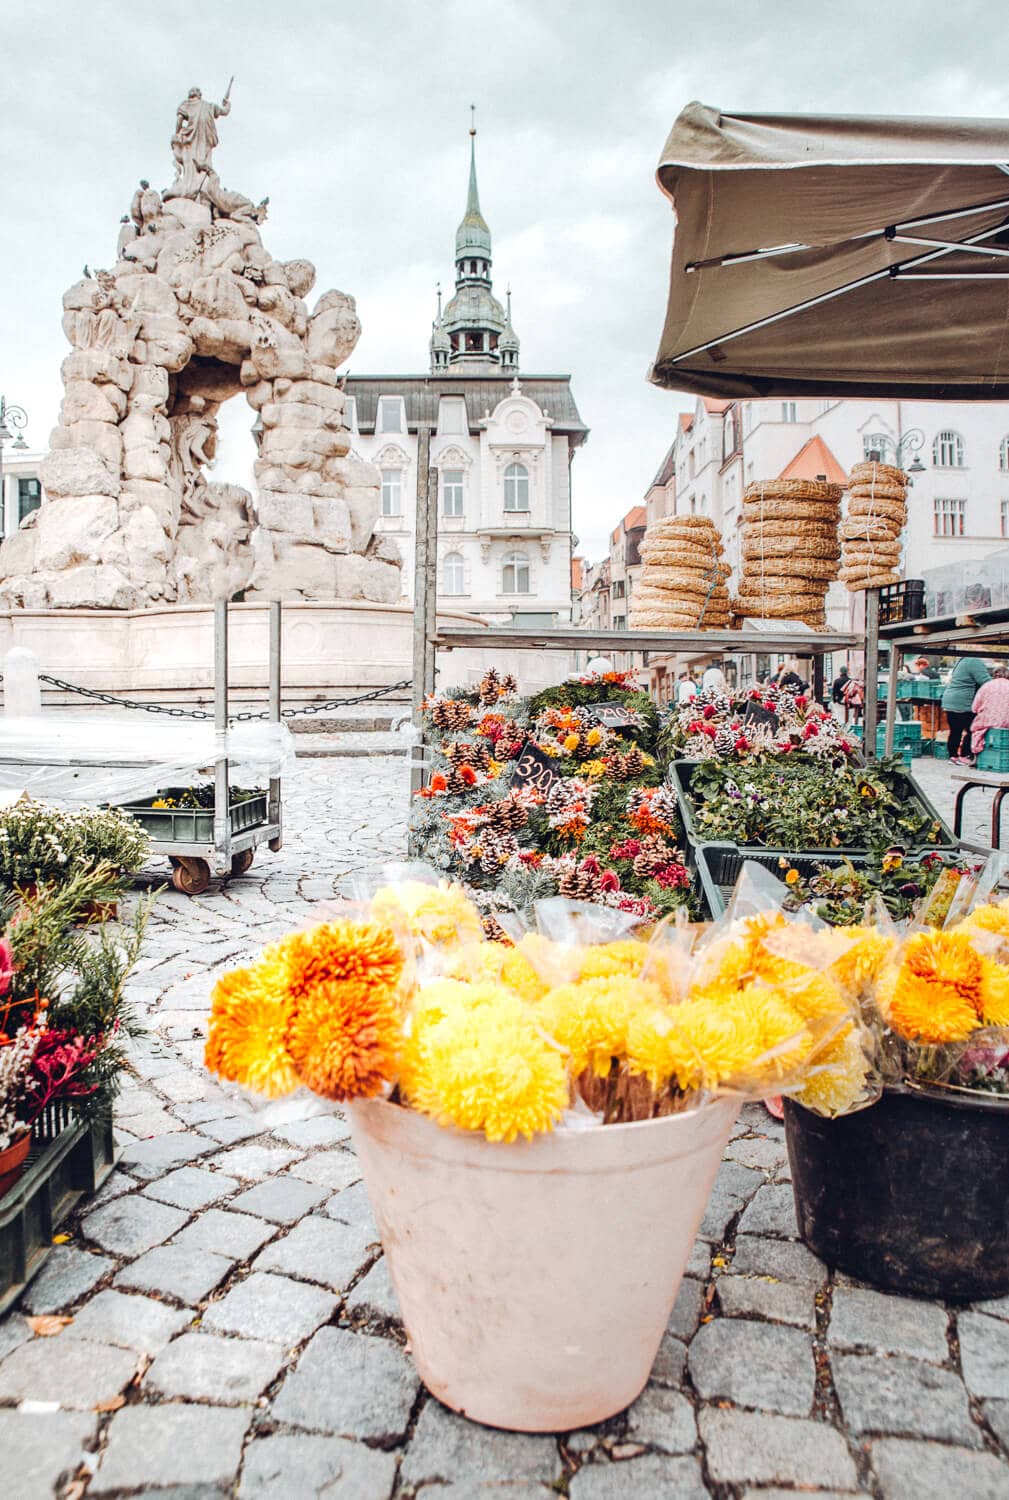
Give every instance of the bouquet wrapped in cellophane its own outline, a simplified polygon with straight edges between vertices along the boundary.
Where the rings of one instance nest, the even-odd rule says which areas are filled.
[[[331,1101],[383,1096],[448,1126],[507,1142],[552,1130],[645,1120],[695,1107],[709,1095],[763,1096],[790,1092],[811,1108],[830,1115],[872,1101],[880,1088],[876,1034],[864,1024],[861,1006],[894,944],[893,936],[871,929],[831,930],[780,912],[780,886],[748,896],[745,882],[725,919],[710,928],[668,921],[641,939],[623,914],[558,898],[538,904],[531,928],[517,926],[500,942],[485,939],[479,914],[462,890],[421,867],[401,866],[366,884],[354,905],[327,910],[325,919],[269,946],[256,963],[224,975],[214,990],[206,1063],[224,1078],[274,1098],[303,1086]]]

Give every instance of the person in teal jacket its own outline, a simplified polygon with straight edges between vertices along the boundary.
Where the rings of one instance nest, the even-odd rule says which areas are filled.
[[[942,694],[941,705],[949,723],[948,755],[951,762],[962,765],[974,764],[970,752],[974,697],[978,689],[990,680],[991,672],[980,657],[960,657]]]

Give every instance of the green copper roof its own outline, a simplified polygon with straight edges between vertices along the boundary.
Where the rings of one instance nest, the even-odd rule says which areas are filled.
[[[466,212],[456,232],[456,260],[477,254],[488,260],[491,256],[491,233],[480,209],[475,161],[475,131],[471,131],[471,157]]]

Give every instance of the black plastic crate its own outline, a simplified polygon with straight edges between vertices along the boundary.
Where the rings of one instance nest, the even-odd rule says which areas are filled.
[[[680,815],[687,840],[693,845],[713,841],[705,840],[695,821],[694,815],[697,803],[692,794],[691,784],[694,770],[705,762],[690,760],[680,760],[671,762],[667,775],[667,780],[676,793]],[[893,790],[901,802],[912,801],[925,812],[931,821],[939,825],[939,836],[936,842],[925,847],[939,851],[960,848],[959,841],[907,770],[894,772]],[[807,846],[797,853],[819,856],[836,856],[845,852],[834,847]],[[767,852],[765,845],[738,845],[759,854]],[[868,853],[867,847],[852,845],[850,853]]]
[[[885,625],[922,619],[925,615],[925,582],[920,579],[909,579],[879,588],[879,625]]]
[[[0,1315],[15,1302],[42,1265],[52,1246],[53,1235],[82,1197],[96,1191],[111,1170],[115,1156],[111,1116],[88,1123],[77,1119],[65,1105],[53,1105],[35,1123],[31,1148],[22,1175],[0,1199]]]
[[[796,869],[803,882],[813,877],[825,866],[833,869],[848,862],[857,870],[865,867],[870,861],[865,853],[846,853],[834,851],[815,854],[792,854],[786,851],[740,846],[727,843],[699,842],[694,849],[697,874],[709,916],[714,919],[723,914],[727,907],[744,862],[751,861],[768,870],[781,881],[785,891],[785,875],[789,869]]]

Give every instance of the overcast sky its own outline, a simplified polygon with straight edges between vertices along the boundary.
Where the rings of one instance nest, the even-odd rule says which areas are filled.
[[[1,96],[0,391],[29,409],[31,447],[45,447],[60,401],[61,295],[83,268],[113,264],[118,222],[141,175],[163,188],[173,177],[170,146],[176,106],[193,83],[219,101],[233,73],[232,115],[221,122],[216,164],[225,185],[271,203],[263,240],[276,258],[307,257],[319,267],[316,293],[334,286],[355,295],[365,332],[350,363],[354,373],[424,372],[436,282],[452,287],[454,232],[465,203],[470,102],[477,104],[481,205],[493,233],[495,290],[511,285],[523,372],[571,374],[575,398],[592,435],[574,462],[575,526],[583,551],[595,559],[620,516],[640,500],[671,439],[677,411],[693,403],[646,383],[663,320],[673,217],[654,180],[655,163],[678,110],[694,97],[731,112],[803,111],[1009,116],[1006,9],[1002,0],[811,6],[807,0],[712,0],[690,4],[672,0],[355,0],[142,0],[34,0],[7,10]],[[248,414],[230,403],[227,449],[216,478],[244,478],[235,424],[248,425]]]

